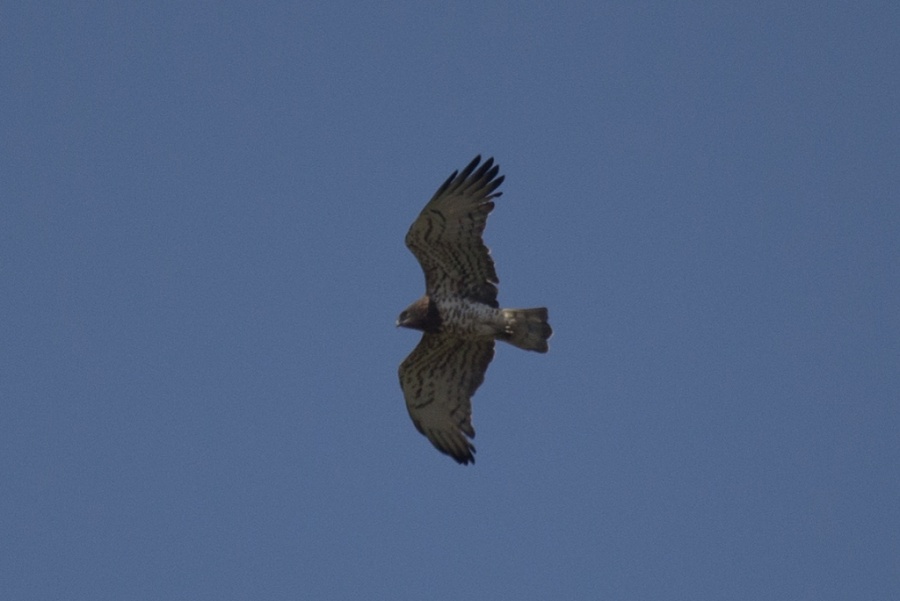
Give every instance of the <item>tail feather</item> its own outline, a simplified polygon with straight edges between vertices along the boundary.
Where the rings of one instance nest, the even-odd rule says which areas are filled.
[[[506,323],[504,335],[500,336],[502,339],[517,347],[542,353],[547,352],[549,347],[547,341],[552,336],[552,330],[548,322],[548,312],[546,308],[533,308],[531,309],[503,309],[502,313]]]

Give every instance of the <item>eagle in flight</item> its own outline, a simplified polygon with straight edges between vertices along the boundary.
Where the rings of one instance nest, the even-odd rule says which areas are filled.
[[[498,279],[490,253],[482,238],[488,216],[501,192],[496,191],[504,179],[492,158],[481,164],[480,154],[460,172],[455,171],[439,188],[409,229],[404,241],[424,270],[426,288],[425,295],[413,303],[400,314],[396,325],[424,331],[421,341],[399,367],[399,378],[410,416],[415,426],[436,448],[461,464],[474,463],[475,448],[471,441],[475,434],[471,419],[471,397],[482,383],[494,353],[495,340],[502,340],[522,349],[545,353],[552,333],[546,308],[501,309],[497,301]]]

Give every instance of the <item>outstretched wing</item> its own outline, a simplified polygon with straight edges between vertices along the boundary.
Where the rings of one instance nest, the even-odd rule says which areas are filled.
[[[399,368],[399,377],[411,419],[418,431],[427,437],[438,450],[450,456],[461,464],[474,463],[475,448],[469,439],[474,438],[475,432],[471,422],[471,397],[484,380],[485,373],[494,353],[494,340],[470,341],[441,334],[425,333],[420,342]]]
[[[462,296],[497,307],[497,288],[498,280],[493,261],[482,237],[488,215],[494,206],[493,199],[502,195],[496,190],[504,180],[503,176],[497,176],[499,169],[491,157],[479,167],[480,154],[460,173],[454,172],[437,191],[411,226],[405,240],[407,246],[417,258],[425,274],[426,292],[429,296]]]

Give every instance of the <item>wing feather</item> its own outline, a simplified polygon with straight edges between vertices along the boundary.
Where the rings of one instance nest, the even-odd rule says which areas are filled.
[[[490,252],[482,238],[488,216],[494,206],[493,200],[503,193],[496,191],[504,180],[504,176],[498,176],[499,166],[490,158],[479,166],[481,159],[480,154],[460,172],[454,172],[440,187],[411,226],[406,237],[406,244],[419,261],[426,278],[426,293],[430,296],[462,296],[497,307],[497,286],[499,282]]]
[[[427,437],[436,448],[462,464],[474,463],[475,446],[469,441],[476,435],[471,421],[471,397],[482,383],[494,353],[494,340],[466,340],[441,334],[425,333],[420,342],[399,368],[399,376],[410,417],[418,431]]]

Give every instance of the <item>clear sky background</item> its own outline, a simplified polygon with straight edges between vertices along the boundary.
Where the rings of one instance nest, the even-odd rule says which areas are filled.
[[[0,17],[0,599],[418,599],[827,600],[900,598],[900,6],[893,2],[653,3],[7,3]],[[555,335],[545,356],[502,345],[473,404],[478,464],[463,468],[433,449],[408,419],[395,371],[419,335],[393,326],[398,312],[423,292],[423,274],[402,241],[409,224],[444,179],[478,154],[495,157],[507,179],[486,233],[500,276],[500,302],[507,306],[548,306]]]

